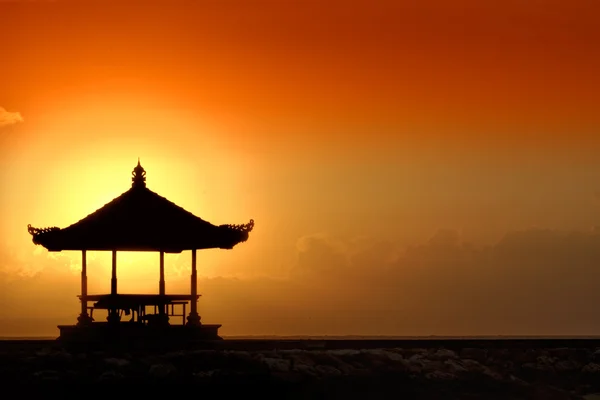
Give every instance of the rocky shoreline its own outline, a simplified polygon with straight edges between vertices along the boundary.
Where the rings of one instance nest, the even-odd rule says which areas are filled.
[[[251,351],[233,350],[195,350],[155,352],[97,351],[68,351],[60,347],[49,346],[37,349],[1,349],[0,354],[0,382],[3,386],[12,385],[87,384],[102,385],[125,384],[143,388],[150,384],[178,384],[180,388],[192,383],[200,388],[218,388],[224,393],[241,387],[260,390],[263,395],[272,394],[280,398],[399,398],[490,399],[600,399],[600,377],[600,348],[551,348],[545,349],[465,348],[454,350],[442,348],[402,348],[318,350],[302,350],[298,349]]]

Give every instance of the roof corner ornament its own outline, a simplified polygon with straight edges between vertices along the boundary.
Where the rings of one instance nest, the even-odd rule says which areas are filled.
[[[146,187],[146,182],[145,184],[146,176],[145,178],[146,172],[142,166],[141,166],[139,158],[138,159],[138,163],[136,167],[134,169],[132,173],[132,187]]]
[[[253,230],[254,226],[254,220],[252,219],[246,224],[229,224],[219,225],[222,227],[243,233],[249,233]]]
[[[29,223],[27,227],[29,233],[33,238],[33,242],[36,244],[41,244],[38,240],[39,237],[49,232],[60,231],[60,228],[56,227],[38,228],[32,227]]]
[[[57,227],[37,228],[31,226],[33,225],[29,224],[28,223],[27,229],[28,227],[28,232],[33,236],[46,233],[48,232],[60,230],[61,229]]]

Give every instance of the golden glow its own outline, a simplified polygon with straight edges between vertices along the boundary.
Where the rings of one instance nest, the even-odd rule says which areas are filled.
[[[587,282],[599,282],[595,251],[600,195],[600,116],[597,99],[600,92],[598,0],[546,1],[334,1],[188,2],[175,6],[168,0],[127,1],[59,1],[51,2],[0,2],[0,37],[4,38],[0,67],[0,111],[12,112],[10,124],[0,117],[0,337],[5,321],[19,316],[63,318],[39,323],[40,331],[54,333],[56,323],[71,323],[78,306],[80,254],[75,252],[50,253],[32,244],[26,225],[65,227],[83,218],[130,188],[131,172],[140,156],[150,189],[213,224],[257,222],[249,241],[229,250],[200,251],[198,258],[203,321],[224,323],[225,333],[363,333],[366,326],[383,334],[516,333],[535,331],[534,322],[548,331],[560,331],[559,317],[545,315],[543,322],[515,314],[505,327],[475,307],[460,294],[481,295],[479,282],[486,282],[498,301],[486,304],[499,312],[537,309],[524,288],[520,304],[500,301],[518,290],[513,281],[538,294],[538,280],[521,275],[548,277],[544,300],[552,304],[558,291],[574,310],[588,307],[580,293],[600,293]],[[118,254],[119,289],[138,292],[158,291],[159,254]],[[186,252],[166,257],[167,291],[188,291],[191,256]],[[111,253],[89,254],[89,292],[106,292],[110,284]],[[564,306],[563,326],[600,330],[573,319]],[[442,303],[456,320],[435,322]],[[471,271],[470,259],[486,267]],[[471,251],[468,243],[493,249]],[[413,320],[416,331],[408,332],[405,321]],[[553,279],[540,265],[552,265]],[[537,250],[541,243],[553,243],[542,252]],[[576,232],[565,239],[560,232]]]

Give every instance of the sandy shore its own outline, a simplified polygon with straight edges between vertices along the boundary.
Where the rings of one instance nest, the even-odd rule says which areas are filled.
[[[592,394],[600,392],[600,349],[594,347],[582,348],[483,348],[465,347],[450,350],[438,347],[426,348],[317,349],[233,350],[130,351],[120,350],[67,350],[55,344],[18,345],[5,342],[0,348],[0,383],[4,387],[15,385],[32,388],[44,385],[48,388],[59,385],[64,388],[83,383],[99,386],[114,385],[145,388],[155,384],[174,384],[173,388],[183,390],[193,384],[199,389],[218,389],[222,394],[243,389],[246,394],[256,390],[261,397],[272,396],[279,398],[336,398],[345,399],[362,398],[519,399],[600,399]]]

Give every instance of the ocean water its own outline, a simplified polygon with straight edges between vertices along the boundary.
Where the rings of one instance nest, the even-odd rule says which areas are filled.
[[[500,340],[515,339],[600,339],[600,335],[549,335],[545,336],[539,335],[515,335],[461,336],[438,336],[434,335],[426,336],[372,336],[350,335],[339,336],[317,335],[300,335],[292,336],[262,335],[238,335],[232,336],[222,335],[223,339],[240,340],[416,340],[439,339],[457,339],[462,340],[485,339],[491,340],[496,339]],[[0,336],[0,340],[55,340],[59,335],[54,336]]]

